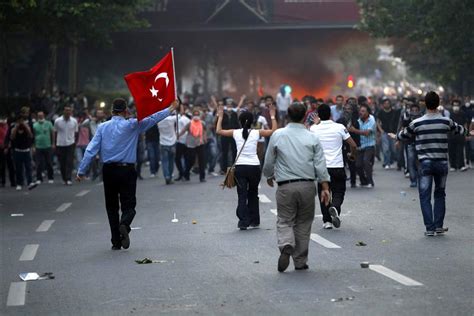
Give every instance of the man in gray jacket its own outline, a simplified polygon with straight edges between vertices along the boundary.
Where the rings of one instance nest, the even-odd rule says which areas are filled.
[[[314,219],[316,188],[314,181],[317,180],[322,186],[320,199],[325,205],[329,203],[330,196],[328,183],[330,179],[326,166],[326,161],[322,147],[317,136],[306,129],[304,125],[304,120],[306,109],[303,104],[294,102],[288,109],[288,115],[290,122],[286,127],[275,131],[270,140],[265,159],[263,170],[264,175],[268,180],[269,185],[273,187],[273,180],[277,181],[278,187],[276,194],[277,206],[277,233],[278,245],[281,253],[278,263],[278,271],[283,272],[287,269],[291,255],[296,270],[303,270],[308,269],[307,261],[310,236],[312,223]]]

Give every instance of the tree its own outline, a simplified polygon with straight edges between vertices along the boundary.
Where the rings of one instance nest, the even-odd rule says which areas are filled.
[[[474,51],[474,37],[472,33],[474,26],[474,3],[470,0],[455,0],[449,1],[427,0],[358,0],[361,11],[360,29],[369,32],[372,36],[380,38],[391,38],[394,44],[394,54],[403,58],[412,69],[434,80],[451,87],[457,92],[465,94],[474,93],[474,59],[472,55]]]
[[[79,44],[87,42],[92,45],[106,45],[111,44],[111,33],[149,26],[148,22],[137,15],[142,9],[149,4],[151,0],[105,0],[91,1],[69,0],[30,0],[26,1],[12,0],[1,6],[6,13],[5,21],[9,20],[22,23],[22,28],[17,31],[25,32],[46,41],[49,47],[49,54],[45,82],[45,88],[51,90],[55,83],[56,79],[57,55],[59,46],[69,47],[76,51],[70,52],[71,61],[77,64],[77,48]],[[76,69],[73,64],[69,71]],[[0,19],[4,15],[0,13]]]

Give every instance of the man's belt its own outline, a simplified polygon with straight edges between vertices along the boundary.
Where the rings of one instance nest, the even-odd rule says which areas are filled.
[[[132,163],[113,162],[107,162],[109,163],[104,163],[104,165],[115,167],[133,167],[136,165]]]
[[[316,180],[312,179],[292,179],[294,180],[289,180],[285,181],[277,182],[278,186],[280,186],[291,183],[298,182],[313,182]]]

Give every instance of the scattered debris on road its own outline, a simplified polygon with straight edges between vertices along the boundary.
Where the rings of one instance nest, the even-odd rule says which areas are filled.
[[[370,264],[369,262],[361,262],[360,264],[361,268],[368,268]]]
[[[173,223],[178,223],[179,221],[176,217],[176,213],[174,213],[174,216],[172,220],[170,221]]]
[[[367,244],[362,241],[358,241],[356,244],[356,246],[367,246]]]
[[[255,264],[259,264],[260,262],[258,260],[256,261],[252,262]]]
[[[197,224],[197,221],[196,220],[192,220],[192,224]]]
[[[52,272],[41,273],[33,272],[28,272],[26,273],[20,273],[19,276],[23,281],[27,281],[46,280],[55,279],[55,277]]]
[[[165,260],[154,260],[146,257],[146,258],[134,260],[138,264],[143,264],[160,263],[166,263],[169,261]]]
[[[350,297],[343,298],[343,297],[331,299],[331,302],[336,302],[349,301],[353,301],[355,297],[354,296],[350,296]]]

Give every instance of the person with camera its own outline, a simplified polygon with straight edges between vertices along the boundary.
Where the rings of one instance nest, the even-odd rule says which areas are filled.
[[[37,186],[33,181],[32,174],[32,163],[31,150],[34,140],[33,127],[29,119],[29,107],[22,107],[19,115],[15,123],[11,125],[11,133],[10,135],[11,147],[13,151],[13,159],[15,163],[16,177],[16,184],[17,182],[16,190],[21,191],[24,184],[24,176],[25,174],[29,190]]]
[[[261,137],[270,137],[277,128],[276,113],[276,108],[272,105],[270,108],[270,112],[272,123],[272,130],[256,129],[251,129],[254,119],[254,115],[249,111],[243,111],[239,117],[239,121],[242,128],[238,129],[222,129],[222,123],[224,115],[224,106],[218,108],[217,134],[226,137],[233,137],[236,143],[238,153],[235,162],[235,177],[237,184],[238,204],[236,214],[239,219],[238,226],[239,230],[245,230],[249,227],[258,227],[260,223],[258,189],[258,187],[261,177],[260,161],[257,152],[257,146]]]
[[[344,125],[335,122],[331,120],[331,110],[330,106],[326,104],[322,104],[318,109],[318,114],[320,119],[320,123],[311,127],[309,130],[317,135],[322,146],[325,156],[327,169],[331,179],[329,186],[332,193],[332,201],[327,205],[321,202],[320,204],[324,229],[339,228],[341,223],[340,216],[346,190],[346,178],[343,155],[343,145],[345,141],[350,147],[349,161],[355,161],[357,146]],[[322,185],[318,183],[318,195],[321,195]]]

